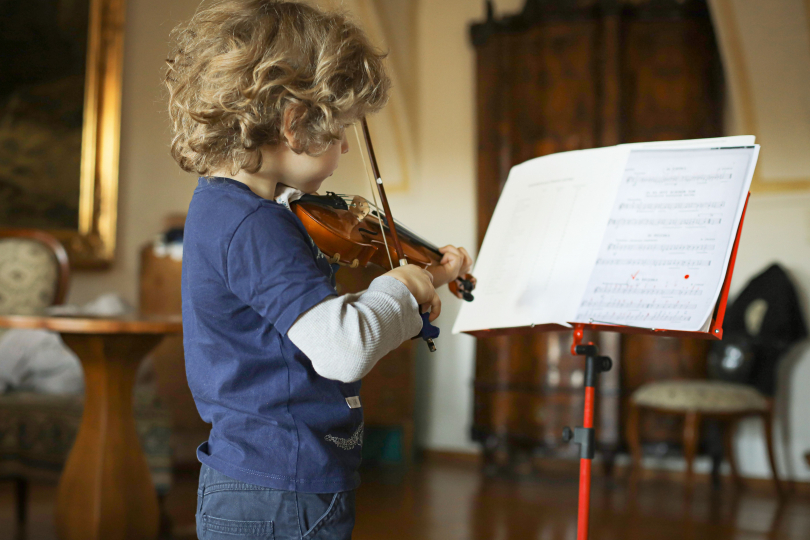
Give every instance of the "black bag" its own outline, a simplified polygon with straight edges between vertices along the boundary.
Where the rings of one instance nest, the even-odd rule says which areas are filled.
[[[728,308],[725,316],[724,327],[724,340],[713,343],[710,355],[709,372],[712,377],[752,385],[764,394],[771,396],[775,393],[778,362],[791,346],[808,335],[807,329],[795,289],[786,272],[778,264],[774,264],[751,280]]]

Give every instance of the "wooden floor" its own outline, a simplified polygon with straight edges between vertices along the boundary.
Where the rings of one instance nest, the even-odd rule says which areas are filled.
[[[366,471],[358,495],[358,519],[353,540],[575,540],[578,481],[574,475],[554,472],[529,480],[519,481],[484,477],[475,466],[449,463],[420,464],[407,473],[383,469]],[[639,484],[634,495],[623,480],[609,481],[596,477],[592,497],[591,540],[682,540],[810,540],[810,498],[795,496],[780,505],[770,491],[750,489],[738,491],[729,486],[715,492],[705,484],[697,484],[690,494],[680,483],[669,480],[645,480]],[[53,507],[55,487],[37,486],[32,487],[28,528],[22,536],[17,535],[13,517],[12,484],[0,482],[0,540],[54,540]],[[178,479],[166,505],[174,523],[174,538],[194,538],[194,507],[196,479],[187,475]]]

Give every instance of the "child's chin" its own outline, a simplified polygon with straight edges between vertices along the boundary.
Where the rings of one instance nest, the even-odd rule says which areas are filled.
[[[307,194],[315,194],[320,189],[323,182],[323,180],[315,182],[313,182],[309,183],[302,191]]]

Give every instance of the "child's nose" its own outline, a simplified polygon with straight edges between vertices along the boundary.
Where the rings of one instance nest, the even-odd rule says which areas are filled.
[[[347,137],[346,136],[344,132],[341,142],[341,152],[342,154],[346,154],[349,150],[349,146]]]

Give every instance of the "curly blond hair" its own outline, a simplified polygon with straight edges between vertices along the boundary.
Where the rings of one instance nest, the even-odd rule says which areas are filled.
[[[165,82],[169,92],[169,111],[173,127],[171,154],[183,170],[206,176],[217,170],[257,172],[262,164],[261,146],[286,144],[295,152],[318,156],[342,136],[343,127],[385,106],[391,84],[383,65],[384,54],[373,47],[364,33],[343,14],[323,12],[301,3],[275,0],[221,0],[199,10],[189,22],[173,30],[174,49],[169,59]],[[285,136],[285,113],[289,114],[288,127],[293,139],[292,145]]]

